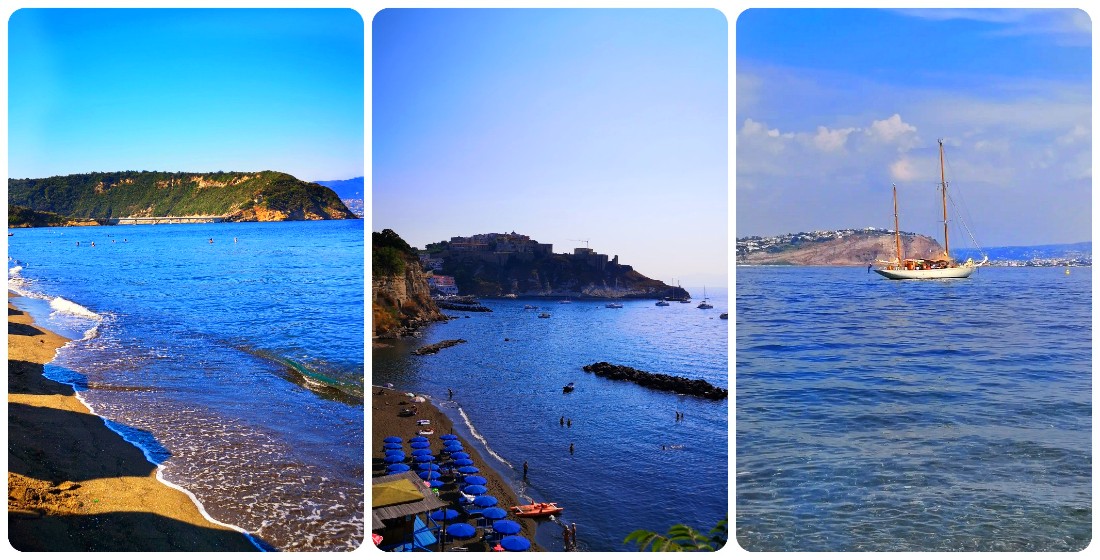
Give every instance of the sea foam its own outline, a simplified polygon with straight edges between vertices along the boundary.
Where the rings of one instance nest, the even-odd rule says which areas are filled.
[[[60,297],[56,297],[50,300],[50,307],[57,313],[66,314],[94,320],[102,320],[102,316],[78,304]]]

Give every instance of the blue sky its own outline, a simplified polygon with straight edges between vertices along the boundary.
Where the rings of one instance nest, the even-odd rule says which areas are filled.
[[[373,230],[393,229],[414,246],[476,233],[516,231],[553,246],[558,253],[584,246],[614,256],[647,276],[688,286],[725,284],[728,265],[728,28],[725,16],[717,10],[587,10],[388,9],[378,13],[373,22],[372,148]]]
[[[947,156],[947,181],[980,246],[1027,245],[1091,240],[1092,96],[1091,21],[1082,10],[956,9],[900,10],[809,9],[751,9],[742,13],[736,23],[736,237],[814,230],[872,226],[893,229],[891,183],[897,183],[901,229],[943,237],[936,183],[940,180],[936,138],[944,138]],[[972,246],[965,233],[952,231],[952,245]]]
[[[202,172],[280,170],[305,180],[344,179],[364,175],[364,22],[356,11],[345,9],[21,9],[8,22],[9,177],[41,177],[94,171],[149,170]]]

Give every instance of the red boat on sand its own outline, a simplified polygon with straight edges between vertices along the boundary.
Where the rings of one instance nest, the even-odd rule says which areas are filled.
[[[531,504],[514,506],[511,508],[513,513],[520,517],[542,517],[561,513],[565,509],[554,503],[533,503]]]

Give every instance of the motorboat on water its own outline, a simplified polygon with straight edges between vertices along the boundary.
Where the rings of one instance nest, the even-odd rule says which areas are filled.
[[[623,306],[621,303],[613,302],[605,305],[606,308],[623,308]]]
[[[658,306],[667,306],[671,305],[667,302],[669,301],[662,300],[658,300],[655,305]]]
[[[573,392],[575,388],[574,384],[575,383],[571,382],[564,386],[562,390],[563,394]]]
[[[948,198],[948,183],[945,178],[944,153],[943,139],[938,139],[941,178],[940,187],[943,212],[944,238],[944,251],[942,255],[929,258],[903,258],[898,220],[897,188],[893,186],[893,194],[895,221],[895,236],[896,252],[895,259],[890,261],[879,261],[884,265],[874,271],[891,280],[967,278],[988,261],[988,256],[983,256],[983,261],[976,263],[971,257],[961,264],[950,256],[949,248],[947,202]]]
[[[519,517],[544,517],[559,514],[564,511],[563,507],[559,506],[555,503],[532,503],[532,504],[513,506],[511,509],[513,514]]]
[[[550,318],[551,316],[550,314],[546,312],[543,312],[538,315],[539,318]]]

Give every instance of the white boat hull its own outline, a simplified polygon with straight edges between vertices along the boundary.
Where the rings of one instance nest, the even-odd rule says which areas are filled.
[[[912,270],[904,269],[897,269],[893,270],[885,269],[875,269],[875,272],[889,279],[895,280],[928,279],[967,278],[978,268],[971,266],[962,266],[960,267],[955,267],[935,269],[916,269]]]

